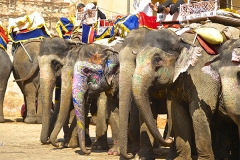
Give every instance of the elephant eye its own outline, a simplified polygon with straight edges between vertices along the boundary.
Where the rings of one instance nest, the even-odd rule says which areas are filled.
[[[162,59],[160,57],[156,57],[155,60],[157,62],[161,61]]]
[[[157,55],[153,57],[153,64],[156,64],[157,66],[158,62],[162,61],[162,58],[158,55]]]

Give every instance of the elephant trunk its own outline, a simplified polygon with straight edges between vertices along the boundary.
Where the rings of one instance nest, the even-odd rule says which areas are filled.
[[[54,130],[52,132],[49,140],[52,145],[56,147],[60,146],[55,141],[60,131],[64,124],[67,119],[70,108],[71,99],[72,93],[71,95],[72,87],[72,77],[73,67],[68,66],[62,68],[61,77],[61,92],[60,105],[60,109],[57,120],[55,124]]]
[[[50,123],[50,114],[52,103],[53,91],[56,81],[56,79],[51,67],[47,62],[43,62],[46,60],[44,59],[40,59],[39,63],[40,69],[41,67],[40,74],[40,86],[38,100],[38,105],[41,109],[42,107],[42,125],[41,136],[40,138],[42,143],[44,144],[48,143],[48,139]]]
[[[147,126],[150,132],[157,142],[161,144],[166,146],[170,144],[172,141],[169,140],[165,141],[157,128],[155,120],[154,120],[150,105],[149,99],[149,95],[148,91],[155,77],[154,75],[155,75],[151,65],[147,64],[143,64],[136,67],[133,77],[132,86],[133,95],[136,103],[138,107],[139,111],[140,114]]]
[[[127,147],[128,123],[128,118],[131,105],[131,99],[132,93],[130,87],[131,89],[132,81],[132,75],[134,71],[135,67],[135,62],[133,61],[126,61],[121,63],[120,67],[119,82],[122,82],[120,83],[119,84],[119,113],[121,113],[119,116],[119,122],[120,122],[119,126],[120,130],[119,136],[120,150],[121,156],[128,159],[132,158],[134,156],[130,153],[127,153]]]
[[[240,95],[240,90],[238,76],[240,72],[239,69],[239,67],[225,67],[221,69],[220,70],[221,82],[222,86],[222,90],[224,102],[224,105],[226,109],[228,114],[232,119],[235,123],[239,125],[240,123],[239,114],[240,116],[240,103],[239,99]]]
[[[77,120],[78,135],[79,141],[79,145],[81,149],[82,152],[86,154],[90,154],[91,152],[92,151],[88,151],[85,146],[85,107],[84,103],[85,99],[84,98],[86,93],[88,89],[88,84],[87,82],[88,78],[84,75],[82,74],[81,69],[81,64],[80,64],[77,62],[74,67],[74,72],[73,77],[72,88],[73,102],[76,116]]]

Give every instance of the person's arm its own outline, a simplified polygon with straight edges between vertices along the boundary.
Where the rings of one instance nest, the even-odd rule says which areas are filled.
[[[138,7],[138,5],[137,0],[134,0],[133,5],[134,9],[137,9]]]
[[[144,0],[140,2],[138,8],[134,11],[130,14],[136,14],[143,11],[148,5],[149,7],[149,1],[145,0]]]
[[[180,6],[180,5],[185,3],[184,0],[178,0],[175,4],[171,6],[170,11],[171,16],[172,15],[177,11],[178,11],[178,10]]]

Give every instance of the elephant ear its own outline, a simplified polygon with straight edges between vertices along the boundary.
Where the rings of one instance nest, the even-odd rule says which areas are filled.
[[[178,58],[175,65],[175,71],[174,75],[173,82],[176,80],[181,73],[186,72],[190,65],[195,66],[198,60],[198,56],[199,58],[202,54],[201,55],[202,48],[200,47],[195,47],[191,46],[189,50],[188,49],[184,47],[181,52],[181,53]]]
[[[239,66],[237,67],[240,67],[240,48],[235,48],[234,50],[233,48],[232,57],[231,61]]]

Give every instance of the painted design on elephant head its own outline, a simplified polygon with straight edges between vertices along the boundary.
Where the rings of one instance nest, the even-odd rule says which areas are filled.
[[[84,96],[88,88],[88,81],[92,82],[93,83],[97,83],[99,82],[101,77],[102,77],[103,70],[101,65],[94,64],[84,61],[79,61],[75,64],[74,69],[73,84],[72,88],[73,100],[75,111],[77,118],[77,123],[80,129],[84,129],[83,120],[83,113],[84,115],[83,107],[82,107],[84,104]]]
[[[231,61],[237,65],[239,68],[240,66],[240,48],[235,48],[234,50],[233,48],[232,57]]]
[[[102,61],[101,54],[99,54],[96,52],[97,53],[92,53],[92,56],[88,59],[89,63],[96,64],[102,64]]]
[[[211,76],[214,80],[219,81],[220,81],[220,76],[218,72],[213,69],[210,65],[205,65],[207,66],[204,66],[201,70],[205,73]]]
[[[152,47],[150,48],[145,48],[140,51],[137,55],[136,61],[136,65],[138,66],[142,65],[145,66],[147,65],[148,67],[151,63],[151,58],[148,57],[152,54],[152,53],[157,52],[157,48]],[[134,74],[133,76],[133,80],[134,78],[137,82],[141,83],[141,75]],[[139,67],[139,71],[140,69],[142,74],[143,73],[144,74],[149,72],[150,71],[145,68],[147,67]]]
[[[136,61],[137,65],[141,65],[143,63],[149,65],[151,62],[150,58],[148,58],[150,55],[151,54],[154,52],[157,52],[157,48],[153,47],[154,48],[145,48],[141,51],[140,51],[138,55],[137,62]]]

